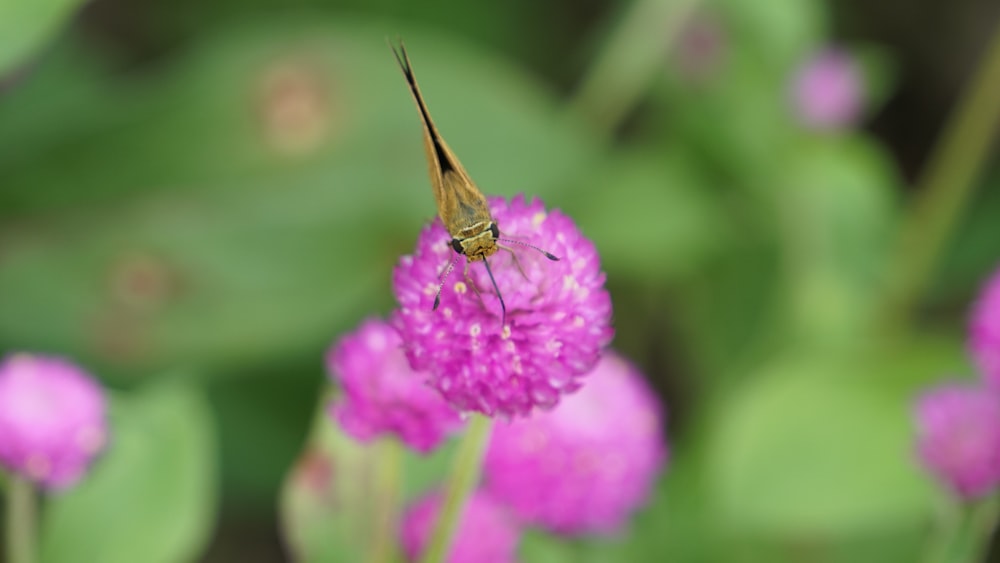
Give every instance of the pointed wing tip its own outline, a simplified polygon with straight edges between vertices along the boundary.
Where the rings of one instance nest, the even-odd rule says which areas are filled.
[[[393,53],[401,69],[409,76],[412,72],[410,62],[402,38],[397,34],[395,42],[388,36],[386,36],[386,41]]]

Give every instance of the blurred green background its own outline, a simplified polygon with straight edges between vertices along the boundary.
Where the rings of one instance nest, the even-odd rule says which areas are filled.
[[[326,385],[322,360],[326,346],[365,317],[391,311],[390,270],[434,213],[416,113],[385,40],[403,36],[436,124],[486,193],[535,195],[568,212],[602,252],[615,307],[616,347],[643,367],[668,404],[673,459],[649,505],[623,537],[563,542],[532,532],[521,551],[526,561],[904,562],[917,560],[944,500],[912,460],[909,402],[920,387],[941,378],[975,376],[964,352],[964,316],[980,280],[1000,262],[1000,178],[995,149],[976,158],[970,182],[938,182],[938,192],[955,194],[953,207],[928,205],[930,219],[910,217],[937,143],[1000,21],[1000,5],[993,1],[637,0],[464,2],[195,0],[4,0],[0,5],[0,350],[67,354],[114,388],[114,446],[85,487],[47,505],[44,561],[277,561],[286,559],[278,518],[281,483],[305,445]],[[866,113],[857,130],[814,132],[797,123],[787,93],[794,73],[813,51],[840,44],[862,61],[866,81]],[[942,226],[927,248],[899,245],[908,232],[924,233],[923,220]],[[423,460],[408,487],[417,490],[442,462]]]

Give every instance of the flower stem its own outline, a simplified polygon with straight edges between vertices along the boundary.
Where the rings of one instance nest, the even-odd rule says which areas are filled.
[[[372,545],[369,551],[371,563],[387,563],[397,560],[397,531],[402,493],[401,488],[403,459],[401,446],[396,439],[386,438],[377,443],[376,468],[376,478],[377,484],[373,524]]]
[[[987,548],[993,531],[996,526],[1000,503],[996,497],[960,507],[956,510],[948,511],[951,516],[943,523],[945,527],[942,533],[933,538],[932,544],[926,555],[928,563],[975,563],[985,560]]]
[[[990,147],[1000,124],[1000,30],[997,30],[973,79],[949,119],[916,191],[915,200],[902,222],[899,235],[899,246],[889,270],[890,293],[886,305],[886,320],[890,325],[906,321],[927,285],[957,220],[966,206],[988,157]]]
[[[587,73],[570,104],[573,111],[591,118],[603,131],[610,132],[617,126],[635,104],[664,61],[666,53],[699,0],[636,0],[612,32],[598,58]]]
[[[444,563],[447,558],[455,531],[460,521],[466,500],[477,484],[480,476],[484,454],[492,428],[492,419],[474,413],[471,418],[468,428],[457,450],[445,492],[444,501],[433,535],[420,563]]]
[[[12,473],[8,478],[7,499],[7,560],[11,563],[34,563],[36,559],[36,495],[34,487],[30,481]]]

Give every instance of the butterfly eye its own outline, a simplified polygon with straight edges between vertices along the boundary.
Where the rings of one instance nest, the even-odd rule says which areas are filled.
[[[495,240],[499,239],[499,230],[497,225],[495,222],[491,224],[490,229],[493,239]]]
[[[466,254],[460,240],[456,238],[453,238],[450,243],[452,247],[457,253],[462,254]]]

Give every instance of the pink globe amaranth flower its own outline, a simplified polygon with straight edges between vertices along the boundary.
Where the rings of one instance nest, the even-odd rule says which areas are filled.
[[[484,461],[485,488],[499,500],[510,505],[517,516],[524,521],[562,534],[612,533],[624,525],[631,513],[646,501],[654,481],[668,458],[661,407],[653,391],[634,367],[614,353],[608,352],[596,367],[581,390],[565,398],[556,409],[495,427]]]
[[[0,365],[0,465],[49,489],[63,489],[75,484],[84,474],[94,457],[101,451],[107,440],[106,404],[102,388],[82,369],[61,358],[23,354],[15,354],[4,359]]]
[[[408,359],[414,368],[431,373],[431,383],[458,409],[508,417],[528,414],[536,407],[553,408],[563,394],[577,389],[614,334],[610,325],[611,303],[595,246],[581,234],[570,218],[555,210],[547,213],[542,203],[517,196],[509,204],[503,198],[489,198],[491,210],[503,237],[542,248],[560,258],[554,262],[541,253],[517,243],[503,243],[514,251],[501,250],[488,259],[506,306],[506,324],[502,324],[501,306],[483,263],[468,263],[468,277],[463,276],[465,257],[456,254],[449,244],[451,239],[438,218],[421,232],[415,254],[403,257],[394,272],[394,288],[400,307],[392,318],[402,336]],[[451,260],[458,260],[455,271],[443,286],[437,311],[433,306],[441,272]]]
[[[954,384],[949,384],[926,391],[918,400],[915,407],[917,430],[917,452],[920,460],[927,469],[964,499],[975,499],[990,493],[1000,482],[1000,398],[993,392],[984,388]]]
[[[340,384],[343,394],[331,403],[328,411],[347,433],[359,441],[368,442],[381,435],[395,435],[408,446],[424,454],[433,450],[451,433],[461,429],[464,423],[460,414],[449,405],[437,391],[428,385],[426,375],[412,370],[403,352],[398,332],[385,321],[371,319],[366,321],[354,332],[342,338],[327,354],[328,370],[333,380]]]
[[[504,563],[517,561],[516,553],[520,537],[520,530],[503,506],[482,490],[473,492],[467,500],[447,558],[448,563]],[[422,556],[435,529],[443,498],[439,492],[433,492],[413,503],[405,512],[402,524],[402,545],[408,561],[416,561]]]
[[[970,323],[969,348],[972,356],[979,369],[981,375],[987,383],[996,388],[1000,389],[1000,270],[997,270],[985,284],[982,291],[973,308]]]
[[[863,77],[860,69],[853,58],[846,52],[830,47],[813,55],[797,72],[792,83],[792,101],[797,117],[806,127],[822,130],[843,128],[854,124],[860,116],[863,107],[864,97]]]

